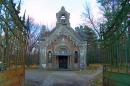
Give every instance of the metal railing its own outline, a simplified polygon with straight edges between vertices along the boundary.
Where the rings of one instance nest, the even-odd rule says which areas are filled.
[[[53,55],[60,56],[60,55],[63,56],[70,56],[74,54],[75,53],[69,52],[54,52]]]

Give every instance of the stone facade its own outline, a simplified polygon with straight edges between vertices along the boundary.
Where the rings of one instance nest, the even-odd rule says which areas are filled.
[[[44,40],[39,41],[39,46],[38,44],[40,51],[40,65],[43,69],[43,67],[46,69],[51,70],[64,69],[68,69],[73,70],[80,69],[80,66],[86,67],[86,50],[87,42],[82,40],[82,38],[70,27],[69,16],[70,18],[70,13],[67,12],[63,6],[60,11],[57,14],[56,12],[57,23],[56,21],[56,26],[48,37],[43,41]]]

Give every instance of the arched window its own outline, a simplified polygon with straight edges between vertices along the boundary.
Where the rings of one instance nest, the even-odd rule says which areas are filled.
[[[51,63],[52,61],[52,52],[50,50],[48,53],[48,63]]]
[[[78,63],[78,51],[75,51],[74,63]]]

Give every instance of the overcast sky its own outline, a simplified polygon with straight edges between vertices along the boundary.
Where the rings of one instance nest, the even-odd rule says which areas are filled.
[[[56,22],[56,13],[60,10],[62,6],[64,6],[66,10],[70,13],[70,21],[71,25],[73,28],[83,23],[83,20],[82,13],[85,12],[85,5],[87,2],[89,6],[90,6],[95,17],[96,19],[99,15],[99,10],[97,6],[96,0],[22,0],[21,14],[23,15],[23,14],[26,9],[26,16],[28,15],[33,18],[36,23],[48,25],[50,27],[54,27]]]

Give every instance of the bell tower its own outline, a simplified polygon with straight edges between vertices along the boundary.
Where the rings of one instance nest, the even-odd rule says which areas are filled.
[[[70,13],[67,12],[63,6],[62,6],[61,10],[57,13],[56,14],[57,21],[56,25],[63,25],[70,26],[69,17],[70,17]]]

